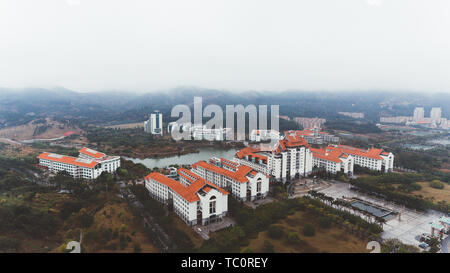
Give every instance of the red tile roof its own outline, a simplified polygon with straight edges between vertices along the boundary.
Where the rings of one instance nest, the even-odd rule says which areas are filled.
[[[221,174],[239,182],[244,183],[248,182],[248,178],[246,176],[251,170],[252,172],[252,168],[244,165],[239,165],[236,172],[224,169],[212,164],[210,164],[204,161],[200,161],[198,162],[193,164],[191,167],[196,168],[200,167],[216,173]]]
[[[260,150],[255,148],[247,147],[240,150],[236,153],[236,156],[241,159],[248,155],[250,161],[252,157],[258,160],[262,160],[265,163],[267,163],[267,156],[262,155],[256,153],[260,151]]]
[[[324,149],[320,149],[310,148],[310,150],[312,153],[313,157],[319,158],[324,160],[331,161],[338,163],[340,163],[343,161],[339,158],[342,157],[347,157],[345,154],[337,150]]]
[[[342,151],[341,152],[353,155],[364,157],[380,160],[383,158],[379,155],[384,151],[381,149],[374,148],[367,150],[361,149],[350,146],[345,145],[341,145],[333,146],[331,145],[326,148]]]
[[[188,187],[187,187],[183,185],[179,182],[172,179],[163,175],[163,174],[157,172],[153,172],[145,177],[146,182],[147,181],[151,179],[167,186],[182,197],[189,202],[193,202],[198,201],[200,200],[198,196],[199,195],[193,194],[193,190],[188,190]],[[197,185],[192,186],[194,183],[191,184],[191,189],[197,188],[199,186]]]
[[[229,194],[228,192],[212,183],[204,179],[190,171],[181,167],[178,171],[179,175],[180,175],[191,181],[191,183],[189,186],[185,186],[178,181],[172,179],[161,174],[162,173],[154,172],[146,176],[145,179],[146,180],[152,179],[169,187],[189,202],[194,202],[200,200],[197,194],[200,190],[206,187],[211,188],[204,192],[209,192],[213,188],[225,195]],[[196,179],[194,180],[190,177],[195,177]]]
[[[55,154],[45,152],[36,157],[39,159],[45,159],[56,162],[64,163],[77,166],[89,168],[94,168],[99,162],[92,160],[78,158],[67,156]]]
[[[288,148],[302,147],[310,148],[310,147],[306,140],[300,136],[299,135],[291,134],[287,134],[283,140],[280,140],[277,146],[274,151],[276,153],[280,153],[284,151]]]
[[[105,154],[100,152],[84,147],[78,151],[81,153],[87,155],[94,158],[99,159],[107,155]]]

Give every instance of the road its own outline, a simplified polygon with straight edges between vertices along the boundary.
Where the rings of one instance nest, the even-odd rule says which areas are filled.
[[[448,249],[450,242],[450,235],[448,236],[443,240],[442,239],[441,246],[441,252],[444,253],[449,253],[449,249]]]

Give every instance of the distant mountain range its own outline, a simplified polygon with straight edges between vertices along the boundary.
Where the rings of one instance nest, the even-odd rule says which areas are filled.
[[[163,92],[152,92],[144,94],[139,94],[130,92],[110,91],[87,93],[81,93],[63,88],[46,89],[38,88],[14,89],[0,88],[0,127],[24,124],[33,119],[45,117],[74,120],[95,124],[103,124],[107,125],[131,122],[137,122],[145,120],[150,112],[157,109],[162,112],[166,121],[170,118],[170,111],[173,106],[179,104],[186,104],[192,106],[194,96],[202,96],[204,105],[217,104],[221,106],[243,104],[267,105],[280,104],[280,114],[291,116],[338,118],[337,112],[363,112],[368,120],[377,121],[381,113],[388,115],[411,115],[415,106],[422,106],[428,109],[434,106],[441,106],[443,115],[448,117],[450,112],[450,94],[431,94],[386,92],[382,91],[362,92],[349,91],[345,92],[324,92],[293,91],[273,92],[251,91],[238,93],[229,91],[186,87],[178,88]]]

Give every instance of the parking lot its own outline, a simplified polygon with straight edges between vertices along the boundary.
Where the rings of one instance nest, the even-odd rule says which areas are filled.
[[[335,182],[329,187],[319,191],[329,196],[336,198],[350,198],[355,197],[378,205],[398,213],[398,216],[388,220],[384,227],[384,231],[382,235],[382,239],[396,238],[407,244],[418,246],[420,243],[415,237],[423,233],[430,233],[431,229],[429,223],[436,220],[445,214],[437,211],[429,210],[426,212],[421,212],[409,209],[390,202],[360,193],[349,189],[349,184],[339,182]]]

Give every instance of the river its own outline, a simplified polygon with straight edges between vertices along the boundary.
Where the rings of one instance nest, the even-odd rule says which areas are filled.
[[[237,149],[231,149],[227,150],[219,149],[211,147],[203,147],[199,149],[199,153],[193,153],[177,156],[168,157],[162,158],[148,158],[144,159],[132,158],[124,157],[125,159],[133,161],[135,163],[141,163],[147,167],[151,169],[155,167],[164,168],[174,164],[183,165],[192,164],[198,161],[207,160],[213,157],[217,157],[221,158],[232,159],[237,151]]]

